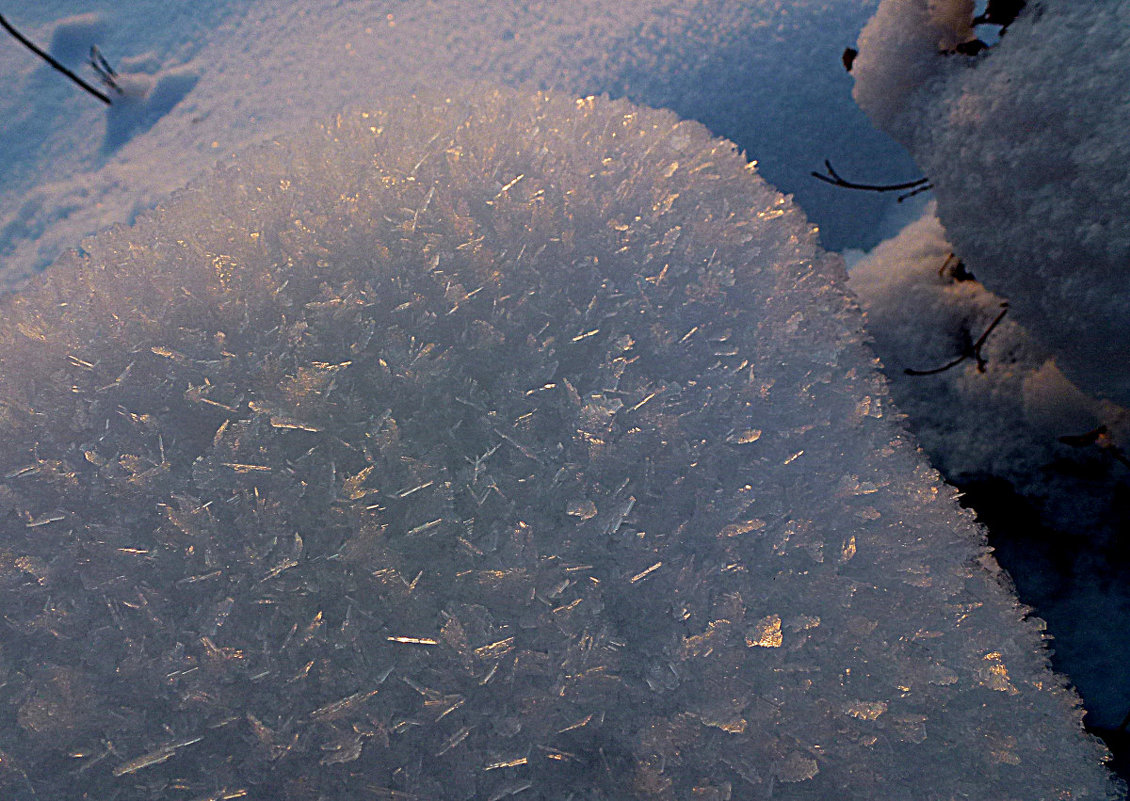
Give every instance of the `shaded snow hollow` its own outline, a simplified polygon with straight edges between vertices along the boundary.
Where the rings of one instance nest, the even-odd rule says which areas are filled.
[[[258,798],[349,798],[395,790],[406,798],[876,798],[1116,798],[1099,743],[1082,733],[1078,700],[1048,668],[1040,629],[1003,585],[978,529],[901,430],[845,289],[840,260],[823,253],[805,216],[761,179],[730,143],[672,114],[614,101],[504,91],[386,102],[378,112],[344,114],[328,127],[235,158],[133,226],[101,233],[4,304],[0,318],[1,592],[7,627],[1,700],[19,735],[5,741],[0,781],[13,796],[167,798],[172,781],[188,797],[244,790]]]

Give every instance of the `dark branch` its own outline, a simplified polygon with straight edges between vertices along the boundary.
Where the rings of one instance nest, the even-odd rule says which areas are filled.
[[[814,171],[809,173],[815,178],[829,184],[844,188],[864,191],[881,192],[901,191],[906,193],[898,198],[899,202],[927,190],[931,189],[932,185],[927,177],[908,182],[893,184],[865,184],[849,181],[841,177],[832,166],[829,160],[825,160],[826,174]]]
[[[963,362],[970,357],[968,353],[964,353],[948,363],[939,367],[925,370],[919,370],[911,368],[905,368],[903,373],[913,376],[923,376],[939,374],[952,368]]]
[[[985,372],[986,361],[983,357],[981,351],[985,343],[990,335],[1000,323],[1008,312],[1008,302],[1001,303],[1001,310],[998,314],[978,339],[973,343],[972,354],[977,361],[979,372]]]
[[[1113,458],[1130,469],[1130,461],[1123,449],[1114,444],[1106,425],[1101,425],[1091,431],[1078,435],[1065,435],[1058,438],[1061,443],[1078,448],[1096,446],[1111,454]],[[1130,722],[1130,712],[1123,722],[1119,729],[1124,729]]]
[[[982,354],[982,350],[988,338],[1005,316],[1008,310],[1007,302],[1001,304],[1001,310],[977,340],[966,344],[961,354],[953,360],[942,366],[926,370],[918,370],[911,368],[905,368],[904,373],[908,375],[917,376],[935,375],[948,370],[971,358],[976,361],[978,372],[984,373],[987,361]]]
[[[947,257],[938,271],[938,275],[942,276],[948,273],[954,282],[960,282],[976,280],[974,275],[969,271],[962,260],[958,258],[953,251]]]
[[[108,96],[86,82],[47,53],[39,48],[8,23],[4,17],[0,14],[0,25],[18,41],[48,63],[52,67],[63,74],[86,91],[108,105],[112,102]]]

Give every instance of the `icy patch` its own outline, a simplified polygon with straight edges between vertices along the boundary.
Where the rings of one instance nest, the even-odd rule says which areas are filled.
[[[389,100],[379,112],[342,114],[327,128],[238,157],[155,213],[89,240],[23,293],[6,299],[0,318],[0,504],[0,602],[5,612],[3,713],[20,731],[5,743],[3,782],[41,797],[165,798],[172,781],[190,798],[223,792],[265,798],[377,796],[432,799],[831,797],[1116,798],[1099,746],[1080,731],[1078,700],[1047,668],[1038,621],[1026,620],[973,525],[899,428],[834,258],[820,252],[811,225],[726,142],[670,113],[602,99],[479,91],[473,99]]]

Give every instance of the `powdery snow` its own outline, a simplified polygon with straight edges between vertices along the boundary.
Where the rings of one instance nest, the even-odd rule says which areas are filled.
[[[35,41],[59,43],[59,56],[83,76],[94,77],[83,61],[92,43],[131,81],[160,85],[162,101],[111,113],[9,39],[0,40],[0,64],[9,90],[0,95],[0,279],[19,279],[103,227],[130,220],[230,152],[330,116],[350,104],[466,81],[560,89],[577,96],[606,92],[679,112],[742,144],[770,180],[795,194],[822,226],[824,241],[832,247],[874,245],[874,230],[892,201],[866,197],[845,205],[842,193],[807,176],[826,156],[846,171],[894,181],[915,169],[901,149],[873,130],[848,96],[851,81],[840,65],[840,53],[874,8],[874,0],[770,0],[736,3],[713,0],[571,0],[564,2],[432,0],[307,3],[279,0],[252,3],[203,0],[190,5],[137,0],[126,3],[53,0],[4,10]]]
[[[1126,469],[1102,444],[1119,445],[1129,441],[1130,413],[1114,404],[1085,395],[1064,376],[1048,353],[1009,313],[990,333],[981,349],[983,370],[973,357],[935,375],[906,375],[905,369],[924,370],[950,364],[983,335],[1001,311],[1002,299],[985,289],[956,257],[931,207],[923,217],[855,263],[849,281],[865,310],[868,328],[891,383],[892,396],[933,463],[952,481],[973,490],[976,508],[1000,527],[991,531],[1026,603],[1034,605],[1049,622],[1060,667],[1068,669],[1088,704],[1090,724],[1116,729],[1130,706],[1130,693],[1122,667],[1130,656],[1122,638],[1130,607],[1121,552],[1127,522],[1122,500]],[[1010,493],[1025,499],[1017,504],[1039,512],[1037,521],[1009,521],[1002,510]]]
[[[1058,367],[1085,391],[1130,404],[1130,329],[1126,317],[1130,296],[1127,268],[1130,257],[1130,175],[1125,166],[1130,160],[1130,104],[1126,103],[1125,80],[1130,71],[1130,4],[1044,0],[1029,2],[998,43],[976,57],[938,54],[937,27],[927,23],[924,3],[886,0],[861,36],[855,96],[875,122],[903,142],[934,184],[940,217],[956,250],[987,288],[1009,299],[1013,315],[1055,356]]]
[[[974,7],[972,0],[885,0],[860,33],[852,73],[855,80],[853,97],[876,125],[903,141],[913,134],[912,122],[903,118],[911,96],[927,82],[946,72],[948,65],[938,54],[953,53],[960,44],[975,38],[972,26]]]
[[[992,45],[974,57],[951,52],[927,3],[884,1],[861,36],[854,95],[874,121],[903,142],[935,186],[937,209],[865,258],[851,282],[868,308],[869,326],[894,385],[893,392],[931,458],[953,481],[1002,483],[1042,516],[1035,522],[1063,541],[1067,552],[1030,575],[1036,560],[1015,560],[1018,584],[1038,589],[1028,597],[1047,616],[1060,643],[1057,650],[1088,699],[1092,722],[1116,728],[1130,706],[1124,675],[1125,581],[1126,480],[1125,453],[1130,441],[1125,406],[1130,397],[1130,297],[1126,278],[1130,255],[1130,182],[1126,171],[1130,109],[1123,86],[1130,67],[1130,8],[1126,3],[1030,1],[997,40],[997,26],[978,26],[974,32]],[[986,342],[984,374],[970,361],[940,376],[905,376],[902,370],[942,365],[985,329],[999,303],[1008,300],[1008,316]],[[959,282],[937,271],[951,249],[979,281]],[[966,10],[943,26],[951,42],[968,37]],[[1023,540],[1002,515],[1000,541]],[[1028,548],[1034,555],[1043,547],[1034,531]],[[988,514],[995,501],[990,493],[981,500]]]
[[[1003,299],[987,290],[958,258],[931,206],[922,218],[854,264],[849,282],[867,313],[869,332],[894,384],[899,408],[909,415],[920,439],[942,471],[956,479],[983,474],[1003,476],[1032,490],[1041,486],[1038,470],[1066,452],[1058,437],[1084,433],[1104,424],[1119,441],[1126,439],[1127,413],[1115,405],[1087,396],[1065,378],[1048,353],[1008,312],[984,342],[982,367],[971,357],[951,369],[931,376],[907,376],[904,370],[933,370],[958,358],[982,336],[1002,310]]]

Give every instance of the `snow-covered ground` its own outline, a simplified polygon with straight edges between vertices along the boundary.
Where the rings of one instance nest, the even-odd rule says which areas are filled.
[[[899,148],[872,128],[850,98],[850,79],[840,66],[840,54],[875,7],[870,0],[723,3],[712,0],[667,0],[474,3],[449,0],[320,3],[205,1],[187,6],[150,0],[125,2],[16,2],[4,10],[10,21],[43,45],[55,41],[60,59],[90,79],[95,76],[84,64],[92,43],[118,71],[151,92],[108,110],[10,40],[0,41],[0,64],[8,87],[0,97],[0,277],[12,281],[46,265],[83,236],[135,216],[232,151],[382,97],[469,80],[559,89],[581,96],[608,92],[701,121],[747,150],[770,181],[798,197],[832,248],[871,246],[891,202],[864,196],[846,205],[840,192],[811,180],[807,173],[828,157],[845,170],[896,181],[915,169]]]

